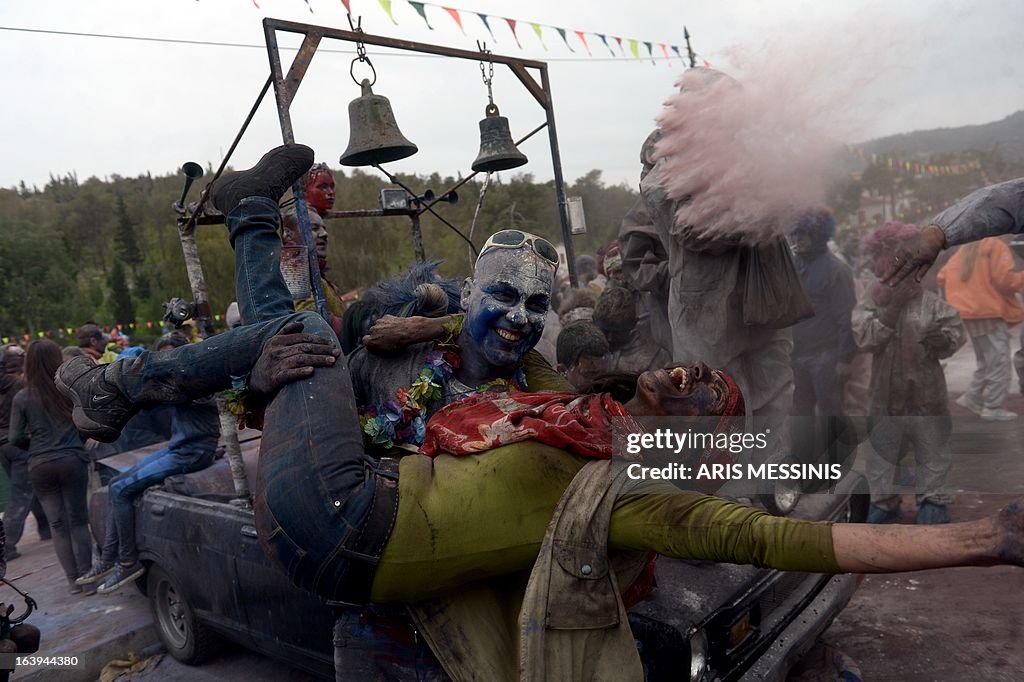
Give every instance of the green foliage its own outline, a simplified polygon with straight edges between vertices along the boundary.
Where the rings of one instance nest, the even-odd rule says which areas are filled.
[[[115,258],[113,263],[108,282],[111,293],[110,305],[114,323],[122,325],[125,330],[135,322],[135,307],[128,286],[124,266],[120,258]]]
[[[105,325],[161,320],[163,302],[173,296],[192,298],[171,203],[181,194],[181,179],[178,175],[79,180],[71,174],[52,178],[42,190],[25,186],[0,191],[0,337],[76,327],[89,318]],[[408,217],[348,218],[327,221],[330,234],[329,277],[343,292],[371,284],[404,270],[413,260]],[[479,246],[492,231],[514,225],[561,244],[561,229],[553,182],[539,183],[529,174],[492,176],[471,238]],[[620,220],[638,196],[627,186],[606,186],[595,169],[567,187],[567,196],[583,196],[589,233],[573,238],[577,253],[593,253],[615,238]],[[212,310],[222,315],[234,297],[233,256],[222,225],[199,226],[197,240]],[[440,219],[426,212],[420,219],[427,258],[444,261],[442,274],[457,277],[468,275],[472,261],[466,242]],[[336,171],[337,195],[335,210],[377,209],[380,189],[394,186],[374,171]],[[478,176],[458,188],[458,204],[438,203],[433,210],[468,237],[485,178]],[[429,188],[439,195],[459,180],[435,174],[428,176],[401,175],[399,180],[419,195]],[[145,324],[136,333],[137,340],[145,336]]]
[[[134,270],[143,262],[142,256],[135,235],[135,230],[126,208],[123,195],[117,194],[117,211],[116,238],[115,247],[122,260]]]

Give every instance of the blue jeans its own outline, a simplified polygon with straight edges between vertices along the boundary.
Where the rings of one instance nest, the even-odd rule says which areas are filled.
[[[205,452],[179,453],[167,448],[152,453],[130,469],[114,477],[109,484],[110,511],[101,558],[105,562],[109,563],[117,559],[124,565],[134,564],[138,558],[135,533],[135,512],[133,501],[149,487],[160,483],[169,476],[189,473],[208,467],[213,461],[215,449],[211,448]]]
[[[374,498],[376,462],[365,454],[350,374],[343,356],[331,368],[318,368],[310,378],[282,387],[266,410],[254,502],[255,522],[264,551],[285,570],[294,583],[329,599],[338,593],[351,567],[351,547],[360,533]],[[265,198],[244,199],[227,217],[230,238],[236,252],[236,289],[243,325],[207,340],[161,353],[148,353],[107,366],[104,376],[135,404],[146,406],[161,402],[180,404],[231,387],[232,377],[247,376],[266,343],[290,321],[303,322],[305,332],[327,338],[340,347],[327,321],[313,313],[296,313],[279,269],[280,241],[276,232],[280,222],[277,203]]]

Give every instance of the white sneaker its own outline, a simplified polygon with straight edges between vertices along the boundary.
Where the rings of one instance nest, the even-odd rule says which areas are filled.
[[[1009,421],[1017,418],[1018,414],[1014,412],[1000,408],[998,409],[988,409],[986,408],[981,411],[980,415],[983,420],[992,421]]]
[[[965,393],[956,399],[955,403],[960,406],[976,414],[981,415],[984,410],[983,406],[973,401],[969,398],[969,394]]]

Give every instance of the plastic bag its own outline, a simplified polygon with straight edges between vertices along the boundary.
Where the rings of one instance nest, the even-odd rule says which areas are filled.
[[[814,315],[814,309],[804,290],[788,244],[780,237],[766,243],[743,248],[742,272],[744,277],[743,288],[743,318],[746,325],[773,328],[785,328]]]

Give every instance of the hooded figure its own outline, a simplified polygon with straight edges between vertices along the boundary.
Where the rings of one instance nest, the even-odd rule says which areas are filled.
[[[640,186],[642,206],[635,206],[627,216],[620,231],[624,254],[624,267],[638,288],[666,298],[665,308],[671,331],[673,360],[677,362],[702,361],[726,371],[736,380],[746,398],[747,412],[757,415],[788,415],[793,391],[793,375],[790,363],[792,336],[789,329],[746,324],[743,293],[748,276],[773,278],[775,268],[769,267],[753,272],[750,255],[756,249],[743,245],[740,235],[705,234],[693,226],[676,224],[677,209],[684,202],[670,198],[665,188],[669,182],[665,141],[653,134],[645,141],[642,178]],[[709,69],[690,69],[684,75],[682,93],[718,87],[724,96],[736,86],[735,81]],[[672,161],[679,164],[685,153],[675,149]],[[803,295],[798,281],[792,295]],[[646,216],[651,228],[640,228]],[[657,334],[656,323],[652,321],[652,330]]]
[[[814,307],[815,315],[798,323],[793,329],[794,345],[792,360],[795,382],[793,414],[804,416],[838,416],[843,414],[843,384],[849,375],[856,348],[851,328],[851,314],[856,302],[855,286],[850,268],[830,251],[828,243],[834,234],[835,222],[829,211],[818,209],[801,214],[789,236],[801,281]]]

